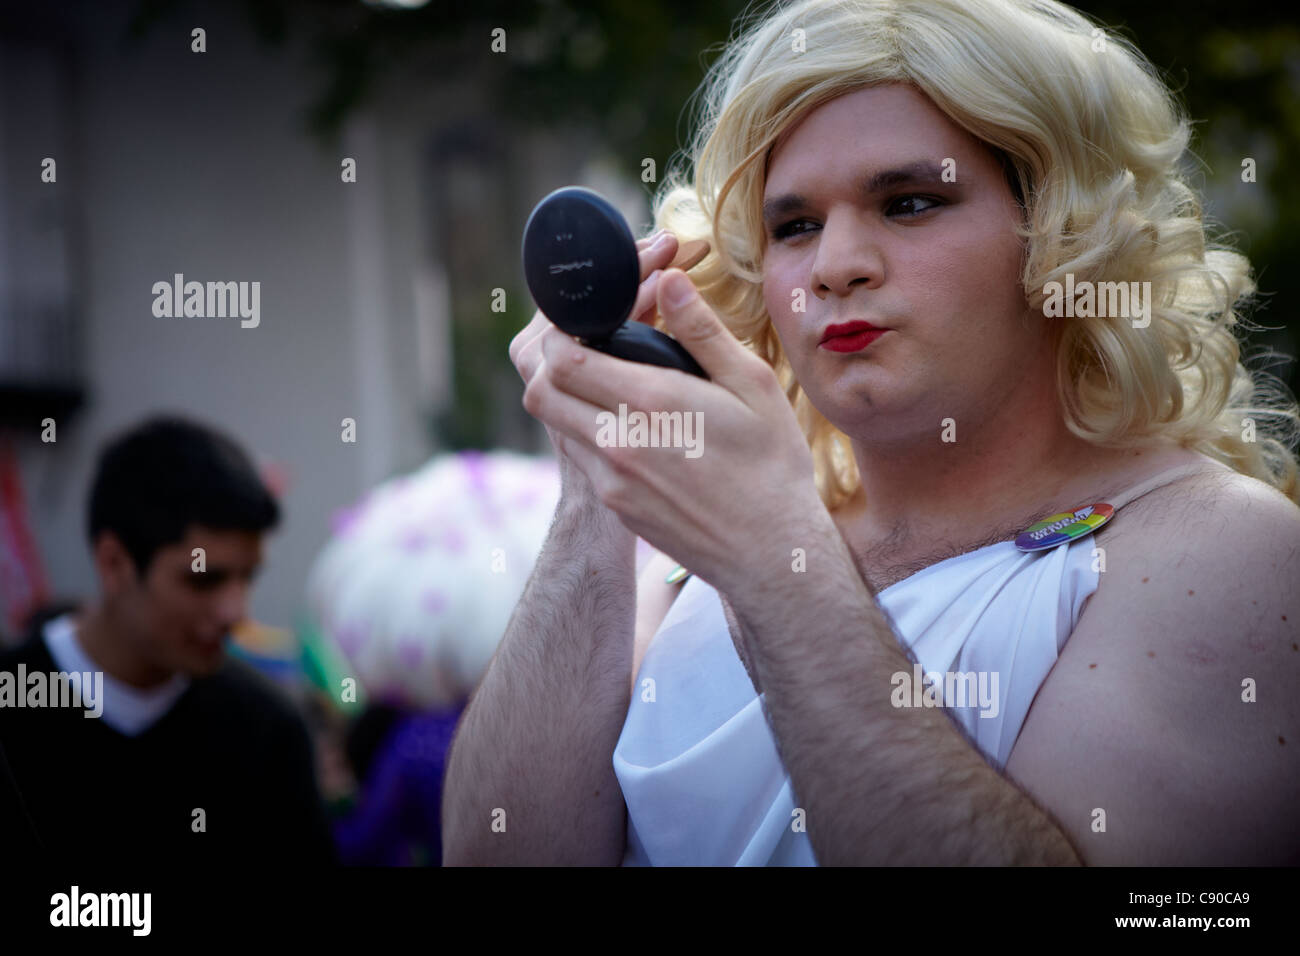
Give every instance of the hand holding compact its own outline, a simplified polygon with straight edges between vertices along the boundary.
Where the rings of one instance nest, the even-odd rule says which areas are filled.
[[[560,329],[578,338],[583,344],[619,358],[676,369],[707,379],[708,375],[678,341],[646,324],[628,319],[637,298],[641,277],[637,246],[627,222],[610,203],[594,191],[580,187],[565,187],[546,196],[533,210],[526,225],[523,242],[523,266],[528,287],[540,310]],[[707,243],[698,249],[682,250],[697,261],[707,250]],[[694,262],[683,262],[681,268],[689,268]]]
[[[638,253],[640,284],[632,313],[632,321],[651,323],[658,312],[657,294],[658,280],[665,270],[676,268],[689,268],[708,252],[708,242],[700,240],[679,245],[672,233],[662,231],[635,242]],[[525,394],[535,378],[546,374],[544,354],[548,340],[558,338],[571,345],[576,345],[574,337],[556,326],[541,309],[537,309],[528,325],[518,333],[510,343],[509,354],[525,385]],[[588,490],[595,497],[580,468],[573,468],[566,449],[572,447],[550,423],[541,418],[555,449],[565,492]]]

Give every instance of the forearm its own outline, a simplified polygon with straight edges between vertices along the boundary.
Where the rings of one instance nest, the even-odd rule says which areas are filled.
[[[462,719],[450,752],[443,797],[444,863],[618,864],[625,846],[626,810],[612,766],[612,754],[628,708],[635,608],[635,538],[607,512],[561,505],[541,554],[489,668]]]
[[[994,770],[940,709],[893,706],[891,675],[912,670],[873,594],[857,572],[842,539],[833,526],[818,529],[816,546],[808,549],[808,573],[777,574],[731,598],[765,697],[767,714],[800,805],[805,810],[808,833],[820,864],[1078,864],[1079,858],[1056,823],[1011,782]]]

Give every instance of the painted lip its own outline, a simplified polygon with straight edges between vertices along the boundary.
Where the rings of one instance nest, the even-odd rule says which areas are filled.
[[[832,324],[825,329],[819,343],[824,344],[830,339],[847,335],[852,335],[866,331],[888,331],[865,321],[859,320],[838,324]]]

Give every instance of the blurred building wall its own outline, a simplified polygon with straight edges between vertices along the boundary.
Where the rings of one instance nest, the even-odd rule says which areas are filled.
[[[254,455],[286,466],[285,522],[268,544],[266,568],[254,596],[253,613],[274,624],[287,624],[301,599],[306,567],[328,534],[328,515],[375,481],[423,461],[431,451],[417,400],[415,279],[428,270],[418,198],[420,145],[404,104],[354,120],[342,143],[358,159],[358,185],[340,182],[340,155],[325,152],[302,128],[313,77],[298,57],[260,47],[236,13],[213,3],[153,29],[136,49],[120,44],[130,5],[84,3],[50,30],[73,51],[72,153],[44,146],[18,158],[6,177],[27,177],[26,189],[76,189],[81,230],[78,291],[88,402],[74,419],[59,423],[57,443],[41,444],[36,428],[21,435],[19,454],[33,527],[57,596],[89,597],[96,589],[84,533],[85,500],[96,450],[106,437],[157,409],[190,413],[232,432]],[[241,328],[238,319],[156,318],[151,287],[176,273],[197,281],[261,281],[261,319],[258,328]],[[23,122],[22,92],[11,87],[1,101],[3,132]],[[58,157],[58,185],[39,183],[40,158]],[[207,29],[207,53],[190,52],[191,27]],[[357,418],[357,444],[342,443],[340,420]]]
[[[33,528],[57,597],[89,598],[96,592],[84,529],[86,496],[96,452],[105,439],[157,409],[190,413],[230,432],[258,459],[287,473],[283,526],[270,539],[251,611],[264,622],[287,627],[301,604],[308,567],[330,532],[330,516],[390,475],[411,470],[437,452],[432,421],[441,414],[469,416],[452,383],[472,381],[489,400],[476,445],[549,452],[544,429],[521,408],[522,384],[498,341],[481,336],[486,321],[522,329],[535,309],[523,285],[519,246],[527,214],[544,195],[566,184],[584,184],[607,195],[639,232],[650,220],[637,157],[610,158],[598,130],[578,128],[512,129],[484,102],[482,73],[495,63],[466,49],[466,62],[435,82],[414,77],[392,84],[348,121],[334,147],[307,133],[307,112],[326,78],[305,50],[303,23],[290,24],[288,45],[276,49],[259,43],[237,5],[195,1],[153,25],[137,44],[125,40],[134,3],[75,0],[48,8],[0,1],[0,48],[50,66],[67,91],[65,117],[33,126],[32,112],[42,109],[18,83],[0,91],[1,208],[29,207],[57,190],[70,223],[67,301],[81,333],[78,351],[88,395],[81,412],[59,423],[56,444],[39,442],[39,413],[20,436],[19,452]],[[261,319],[258,328],[241,328],[238,318],[155,318],[152,287],[178,273],[197,281],[261,281]],[[58,186],[40,183],[40,159],[58,156]],[[0,267],[0,311],[22,286]],[[508,315],[489,316],[495,289],[509,290]],[[340,181],[343,157],[357,159],[357,183]],[[206,29],[207,53],[191,53],[191,29]],[[343,418],[357,419],[357,444],[341,442]],[[19,221],[8,238],[22,244],[34,227]]]

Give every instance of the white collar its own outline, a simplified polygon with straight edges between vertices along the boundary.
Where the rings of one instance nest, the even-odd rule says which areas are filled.
[[[143,690],[131,686],[103,672],[103,708],[101,719],[116,731],[128,736],[137,736],[167,713],[189,686],[190,680],[185,674],[177,673],[159,685]],[[69,613],[46,622],[43,632],[45,643],[57,667],[64,672],[102,672],[102,670],[85,651],[81,643],[73,614]]]

